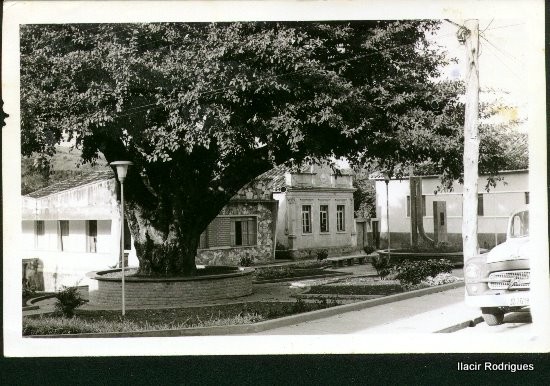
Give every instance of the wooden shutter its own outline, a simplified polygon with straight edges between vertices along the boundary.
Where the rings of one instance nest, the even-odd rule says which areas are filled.
[[[199,241],[199,248],[202,249],[207,248],[208,246],[207,241],[207,237],[208,227],[206,230],[201,233]]]
[[[224,217],[217,217],[208,226],[207,231],[208,247],[216,247],[231,246],[232,237],[231,239],[232,226],[230,218]]]
[[[92,253],[96,253],[97,251],[97,220],[88,220],[86,222],[87,238],[87,242],[86,251]]]
[[[230,244],[231,246],[235,246],[236,244],[236,223],[235,219],[231,219],[230,222]]]
[[[256,245],[257,243],[257,225],[256,220],[255,218],[251,218],[247,220],[247,225],[248,245]]]

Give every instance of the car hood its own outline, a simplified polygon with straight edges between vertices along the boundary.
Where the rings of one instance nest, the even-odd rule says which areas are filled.
[[[490,251],[487,256],[487,262],[490,263],[502,261],[516,260],[525,259],[529,259],[531,255],[529,237],[524,237],[520,238],[510,238],[505,242],[497,246]]]

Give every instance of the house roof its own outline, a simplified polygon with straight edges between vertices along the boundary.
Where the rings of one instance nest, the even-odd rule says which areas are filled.
[[[284,188],[286,188],[286,182],[285,175],[287,172],[294,173],[310,173],[310,167],[309,165],[294,169],[290,167],[287,167],[282,165],[278,165],[254,179],[253,182],[259,181],[263,181],[267,184],[267,188],[272,191],[279,192]],[[351,169],[340,169],[340,173],[343,175],[351,175],[352,173]],[[315,173],[319,171],[314,169]]]
[[[94,171],[71,177],[27,194],[26,197],[37,198],[43,197],[64,191],[84,185],[99,181],[107,180],[115,178],[114,172],[110,169],[106,169],[104,170]]]
[[[512,170],[502,170],[497,173],[498,175],[505,174],[524,173],[528,173],[530,169],[516,169]],[[370,174],[368,178],[371,180],[377,180],[384,181],[384,173],[376,171]],[[418,175],[418,177],[427,178],[440,178],[440,175],[432,174],[434,175]],[[410,177],[407,175],[403,175],[401,178],[391,177],[390,180],[405,180]],[[478,177],[489,176],[488,174],[480,174]]]

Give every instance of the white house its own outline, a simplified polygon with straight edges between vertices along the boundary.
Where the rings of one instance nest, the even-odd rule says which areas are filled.
[[[95,270],[106,269],[118,265],[120,246],[120,211],[117,199],[117,183],[111,170],[106,170],[89,173],[60,182],[31,193],[23,197],[22,218],[22,239],[23,243],[22,254],[24,259],[34,259],[43,279],[44,291],[54,291],[60,289],[62,285],[89,285],[93,282],[85,277],[86,273]],[[125,248],[129,251],[128,264],[138,266],[138,261],[132,246],[131,238],[127,230]]]
[[[288,249],[291,257],[296,258],[315,256],[317,251],[325,249],[331,254],[337,254],[349,252],[357,246],[356,233],[356,224],[354,220],[354,211],[352,175],[344,171],[336,175],[329,167],[313,166],[295,172],[291,172],[277,167],[267,174],[272,180],[273,198],[279,202],[279,208],[276,233],[279,246]]]
[[[487,192],[485,188],[487,181],[486,177],[480,176],[478,182],[478,241],[481,248],[490,248],[504,241],[508,217],[514,209],[529,202],[528,180],[529,176],[528,170],[516,170],[514,171],[504,171],[499,174],[503,179]],[[400,179],[391,179],[388,184],[388,192],[389,200],[386,199],[386,182],[380,178],[375,178],[376,190],[377,220],[379,224],[381,247],[387,246],[388,223],[386,216],[386,203],[389,202],[389,224],[392,248],[410,247],[411,228],[410,209],[410,194],[408,178]],[[452,244],[460,246],[462,242],[462,185],[455,181],[452,191],[436,191],[440,181],[438,176],[423,176],[422,181],[423,223],[426,233],[433,236],[434,227],[433,208],[433,201],[444,201],[446,206],[448,241]]]

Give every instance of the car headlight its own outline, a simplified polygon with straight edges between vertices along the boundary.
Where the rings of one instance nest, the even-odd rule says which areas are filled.
[[[470,263],[465,266],[464,271],[464,276],[466,281],[476,281],[480,279],[481,277],[482,270],[479,264],[474,263]]]

